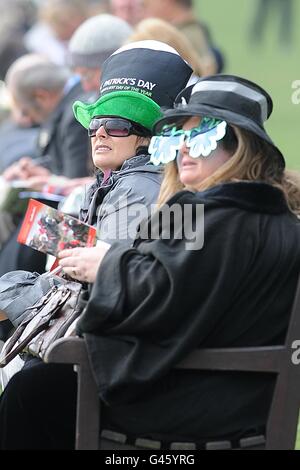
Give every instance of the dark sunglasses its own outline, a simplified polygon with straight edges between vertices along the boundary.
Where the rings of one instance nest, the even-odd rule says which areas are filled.
[[[93,118],[90,123],[88,130],[89,137],[95,137],[98,130],[102,125],[109,136],[116,137],[126,137],[132,134],[139,136],[151,136],[150,131],[136,124],[134,124],[127,120],[119,118]]]

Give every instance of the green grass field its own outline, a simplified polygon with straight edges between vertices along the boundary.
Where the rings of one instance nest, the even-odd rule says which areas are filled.
[[[294,27],[294,40],[291,49],[285,49],[279,43],[278,34],[279,15],[271,17],[266,27],[264,41],[258,47],[250,43],[249,34],[250,25],[254,15],[257,0],[195,0],[195,6],[199,15],[210,27],[215,41],[226,55],[226,68],[224,72],[240,75],[256,82],[264,87],[272,96],[274,103],[274,111],[266,127],[275,143],[280,147],[286,158],[288,167],[300,170],[300,159],[297,147],[297,139],[300,126],[300,105],[292,104],[292,82],[300,79],[300,0],[295,0]]]
[[[272,138],[285,155],[288,168],[300,169],[300,153],[297,147],[300,124],[300,105],[292,104],[292,83],[296,80],[300,80],[300,0],[295,0],[294,25],[294,35],[292,49],[286,50],[279,44],[278,35],[278,16],[273,15],[266,26],[264,41],[258,46],[250,44],[249,31],[256,7],[256,0],[194,0],[195,6],[200,18],[207,22],[211,30],[216,43],[226,55],[226,68],[223,73],[236,74],[255,81],[264,87],[272,96],[274,103],[274,110],[266,127]],[[300,423],[298,429],[297,449],[300,449]]]

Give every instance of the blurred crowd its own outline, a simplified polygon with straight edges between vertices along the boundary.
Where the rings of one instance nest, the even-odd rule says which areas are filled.
[[[57,65],[71,67],[69,44],[78,27],[88,19],[104,13],[116,16],[127,22],[134,31],[138,38],[152,37],[162,35],[161,39],[169,42],[172,32],[168,29],[175,27],[177,31],[181,31],[185,38],[179,35],[171,39],[178,47],[188,49],[188,59],[194,61],[197,72],[210,73],[223,70],[223,56],[215,46],[208,27],[195,16],[190,1],[167,0],[167,2],[140,0],[12,0],[8,2],[0,1],[1,12],[0,27],[0,80],[5,81],[7,71],[11,64],[19,57],[29,53],[38,53]],[[92,47],[112,50],[115,46],[119,46],[118,40],[113,37],[118,35],[118,30],[114,30],[113,23],[107,37],[103,37],[94,25],[95,34],[94,45],[80,44],[84,54],[85,47]],[[169,24],[143,24],[143,20],[150,17],[159,19]],[[3,114],[6,103],[1,98],[1,110]],[[99,36],[102,42],[95,45]]]

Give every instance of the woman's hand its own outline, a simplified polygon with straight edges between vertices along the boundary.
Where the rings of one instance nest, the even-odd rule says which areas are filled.
[[[48,183],[49,181],[49,176],[47,175],[40,175],[42,176],[37,176],[29,177],[26,181],[26,187],[27,187],[32,190],[37,191],[43,191],[43,190]]]
[[[13,164],[3,172],[3,176],[6,181],[9,181],[17,179],[22,180],[26,180],[29,178],[38,176],[38,177],[42,176],[43,177],[47,176],[50,177],[50,173],[48,169],[47,169],[42,166],[35,164],[33,159],[29,157],[23,157],[17,162]]]
[[[97,246],[93,247],[75,248],[61,251],[58,255],[60,260],[58,264],[62,267],[64,272],[71,277],[79,281],[91,283],[95,282],[98,270],[105,255],[112,245],[104,242],[98,242]]]

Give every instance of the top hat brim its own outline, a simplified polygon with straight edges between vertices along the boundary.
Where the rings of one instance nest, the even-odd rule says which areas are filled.
[[[159,133],[162,129],[164,125],[170,124],[184,118],[188,118],[193,116],[210,117],[226,121],[228,124],[236,126],[251,132],[272,146],[272,147],[277,154],[282,163],[283,167],[285,167],[285,161],[284,156],[265,131],[265,129],[246,117],[228,110],[220,109],[202,104],[190,104],[183,106],[179,105],[177,108],[168,110],[164,112],[164,117],[160,119],[155,123],[153,131],[154,135]]]

